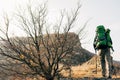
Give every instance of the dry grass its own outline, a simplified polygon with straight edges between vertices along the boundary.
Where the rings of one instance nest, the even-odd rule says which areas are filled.
[[[88,64],[88,62],[86,63],[82,64],[84,65],[72,66],[71,69],[71,77],[74,78],[81,78],[86,77],[97,78],[101,78],[102,77],[101,70],[101,66],[99,65],[97,66],[97,70],[96,68],[96,64]],[[64,71],[63,73],[62,71],[63,76],[68,77],[70,76],[70,72],[69,74],[68,71]],[[111,76],[114,78],[120,78],[120,74],[118,72],[118,74]],[[97,71],[97,72],[96,73],[96,71]]]
[[[98,66],[97,73],[96,72],[96,67],[92,65],[88,67],[83,66],[85,67],[81,66],[74,66],[72,67],[71,76],[73,78],[77,78],[90,77],[101,78],[102,77],[101,72],[100,66],[99,68]],[[63,76],[68,77],[69,77],[70,73],[68,71],[64,71],[62,72]],[[116,78],[120,78],[120,75],[114,75],[111,77]]]

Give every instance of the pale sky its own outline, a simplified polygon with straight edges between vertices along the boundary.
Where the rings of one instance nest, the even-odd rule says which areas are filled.
[[[103,24],[106,28],[110,28],[111,30],[111,35],[113,42],[113,46],[115,50],[116,51],[112,54],[114,59],[115,60],[119,60],[120,62],[120,56],[119,58],[120,50],[120,37],[118,37],[120,33],[120,8],[120,0],[81,0],[82,4],[82,8],[81,6],[79,17],[78,15],[80,22],[79,24],[84,24],[89,18],[90,20],[87,26],[88,35],[87,39],[90,40],[88,44],[81,45],[83,46],[83,47],[92,52],[94,52],[93,45],[93,41],[95,34],[95,29],[97,25]],[[78,0],[47,0],[48,2],[48,12],[50,16],[51,22],[57,19],[55,18],[58,17],[60,10],[65,9],[69,11],[72,9],[74,9],[76,7]],[[16,7],[18,4],[23,5],[25,5],[27,1],[28,0],[0,0],[0,15],[2,15],[4,11],[5,12],[9,13],[10,15],[15,11]],[[15,28],[11,28],[13,32]],[[20,35],[20,33],[15,34],[18,35]],[[44,0],[38,0],[41,1],[46,1]],[[77,27],[80,25],[76,25]]]

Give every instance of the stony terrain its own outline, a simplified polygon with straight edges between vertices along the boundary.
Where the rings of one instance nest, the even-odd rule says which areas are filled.
[[[102,78],[101,73],[101,68],[100,64],[99,59],[96,55],[83,48],[82,47],[78,37],[76,38],[78,39],[74,38],[77,35],[74,33],[70,33],[69,36],[71,38],[70,41],[71,43],[71,40],[78,40],[78,42],[77,44],[74,48],[74,49],[73,53],[66,56],[63,60],[63,62],[61,62],[61,66],[63,63],[64,62],[66,62],[65,65],[66,63],[68,68],[64,69],[61,73],[62,74],[62,78],[59,79],[62,80],[108,80],[104,78]],[[113,80],[120,80],[120,62],[114,61],[114,65],[113,74]],[[4,75],[3,77],[2,69],[0,67],[0,80],[4,80],[2,79],[7,80],[38,80],[35,78],[27,78],[25,79],[24,77],[20,78],[19,76],[17,79],[17,75],[15,79],[10,79],[9,76]],[[0,62],[2,62],[1,60],[3,60],[2,57],[0,57]],[[41,79],[39,80],[43,80],[45,79]],[[97,62],[97,66],[96,64]]]

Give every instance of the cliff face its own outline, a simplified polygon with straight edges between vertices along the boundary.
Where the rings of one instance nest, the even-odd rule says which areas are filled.
[[[74,33],[68,33],[68,38],[67,39],[68,41],[66,42],[70,45],[67,46],[71,46],[74,42],[76,44],[74,45],[72,53],[68,54],[64,59],[63,61],[67,63],[69,66],[69,64],[72,65],[80,65],[85,62],[92,58],[94,54],[90,52],[83,48],[82,48],[80,40],[78,35]],[[62,34],[60,35],[65,35],[63,34]],[[61,38],[62,40],[62,37]]]
[[[57,34],[48,34],[44,35],[44,38],[45,42],[48,42],[48,45],[52,47],[52,45],[55,45],[57,47],[62,45],[63,43],[64,47],[64,48],[68,49],[66,48],[71,48],[72,50],[72,52],[68,53],[66,57],[64,57],[64,60],[63,58],[62,63],[65,63],[69,65],[80,65],[85,62],[92,58],[92,56],[95,54],[92,54],[92,53],[88,51],[83,48],[82,49],[81,43],[79,37],[80,36],[74,33],[70,32],[71,33]],[[43,49],[41,49],[41,54],[44,50],[45,53],[45,50]],[[41,45],[42,47],[42,42]]]
[[[79,49],[73,53],[66,56],[64,59],[67,64],[70,64],[74,66],[76,65],[80,65],[91,59],[91,58],[95,55],[90,52],[82,48],[80,49]]]

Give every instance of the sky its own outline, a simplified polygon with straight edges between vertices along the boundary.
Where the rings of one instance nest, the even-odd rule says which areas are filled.
[[[76,26],[77,28],[80,24],[84,24],[88,19],[90,21],[87,24],[86,29],[88,37],[85,39],[89,41],[87,43],[82,45],[84,48],[94,53],[93,42],[94,39],[96,26],[101,25],[101,24],[105,26],[105,28],[110,28],[111,30],[111,37],[113,41],[113,47],[115,51],[112,55],[114,60],[116,60],[120,61],[120,56],[119,58],[120,50],[120,37],[118,37],[120,33],[120,8],[120,0],[81,0],[81,4],[82,6],[80,10],[79,17],[78,15],[79,20],[77,25]],[[48,5],[49,17],[52,23],[53,22],[54,22],[58,16],[58,14],[61,12],[59,11],[64,9],[68,11],[69,12],[77,6],[78,0],[47,0],[48,1]],[[16,8],[17,5],[19,4],[23,6],[24,5],[26,5],[27,0],[0,0],[0,15],[4,14],[4,12],[8,12],[11,16],[13,11],[14,12]],[[14,32],[15,27],[10,29]],[[44,2],[45,0],[38,0]],[[20,33],[15,34],[18,35],[20,35]],[[1,15],[0,17],[1,19]]]

